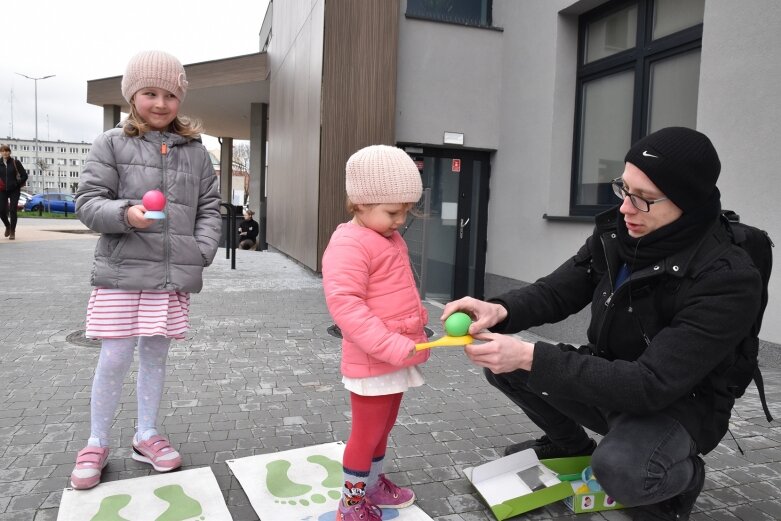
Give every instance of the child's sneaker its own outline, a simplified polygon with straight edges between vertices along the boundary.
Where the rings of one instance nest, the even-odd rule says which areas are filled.
[[[403,508],[412,505],[415,499],[415,493],[409,488],[399,487],[388,479],[384,474],[380,474],[378,481],[367,490],[366,496],[370,502],[380,508]]]
[[[365,498],[351,505],[346,505],[344,499],[340,499],[337,514],[336,521],[382,521],[382,511],[378,507],[374,505]]]
[[[138,442],[134,437],[133,444],[133,450],[132,459],[145,463],[151,464],[156,471],[161,472],[167,472],[179,468],[182,462],[181,456],[171,445],[167,438],[156,434],[147,440]]]
[[[108,447],[87,446],[77,453],[76,464],[71,475],[70,481],[72,488],[80,490],[90,489],[99,484],[102,472],[108,461],[109,450]]]

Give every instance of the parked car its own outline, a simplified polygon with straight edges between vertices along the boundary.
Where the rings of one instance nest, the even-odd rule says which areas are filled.
[[[17,205],[17,211],[23,211],[25,205],[27,201],[33,197],[33,195],[27,192],[22,191],[21,190],[19,199]]]
[[[54,213],[75,213],[75,200],[73,194],[65,193],[47,193],[35,195],[25,203],[24,211],[37,211],[41,210]]]

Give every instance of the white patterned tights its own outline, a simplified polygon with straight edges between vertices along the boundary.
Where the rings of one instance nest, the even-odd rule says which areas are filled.
[[[138,417],[137,432],[138,439],[147,439],[156,434],[156,421],[165,380],[166,361],[171,339],[163,336],[135,337],[120,339],[103,339],[91,393],[91,432],[88,445],[107,447],[109,443],[111,424],[121,397],[123,382],[132,364],[136,345],[139,349],[139,364],[137,382]]]

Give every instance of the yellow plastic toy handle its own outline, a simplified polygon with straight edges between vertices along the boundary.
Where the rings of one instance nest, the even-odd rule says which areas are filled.
[[[435,347],[446,346],[461,346],[473,343],[473,338],[469,335],[467,335],[456,337],[446,335],[436,340],[429,342],[416,344],[416,350],[418,351]]]

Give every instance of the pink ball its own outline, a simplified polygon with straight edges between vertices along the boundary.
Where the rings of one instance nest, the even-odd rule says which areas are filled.
[[[155,211],[162,211],[164,208],[166,203],[166,199],[162,192],[158,190],[150,190],[143,195],[142,202],[143,205],[146,210]]]

